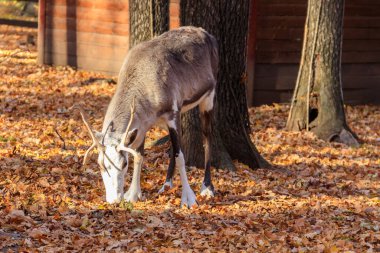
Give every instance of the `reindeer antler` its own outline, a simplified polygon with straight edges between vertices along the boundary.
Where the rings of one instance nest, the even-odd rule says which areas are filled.
[[[93,141],[92,145],[90,147],[85,153],[83,161],[83,165],[85,165],[87,161],[88,155],[95,147],[97,147],[99,152],[102,152],[104,156],[105,156],[112,166],[119,170],[120,170],[113,162],[108,156],[105,151],[105,146],[101,143],[99,141],[96,137],[89,122],[88,123],[87,115],[83,109],[80,105],[74,104],[69,110],[77,109],[80,113],[83,121]],[[104,159],[102,159],[99,165],[102,169],[106,170],[109,175],[109,173],[107,169],[104,165]],[[107,129],[108,131],[108,126]],[[104,137],[103,140],[104,142]]]
[[[70,110],[76,109],[79,110],[80,113],[83,121],[91,137],[93,142],[89,149],[86,152],[84,156],[83,163],[83,165],[85,165],[87,161],[88,155],[95,147],[97,147],[99,151],[104,151],[104,145],[102,145],[96,137],[89,122],[88,123],[87,115],[81,106],[76,104],[71,107]]]
[[[135,111],[135,98],[133,98],[131,108],[130,120],[129,121],[126,130],[123,135],[119,144],[116,149],[119,151],[123,150],[124,151],[131,153],[134,157],[138,156],[138,153],[134,150],[131,148],[125,146],[125,141],[127,137],[129,130],[132,124],[133,118]]]

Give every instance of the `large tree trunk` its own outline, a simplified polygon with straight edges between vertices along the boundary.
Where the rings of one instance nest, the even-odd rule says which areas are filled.
[[[181,25],[192,25],[202,27],[215,36],[218,41],[220,58],[216,102],[215,115],[213,126],[214,141],[212,147],[212,165],[216,167],[234,169],[231,160],[236,159],[252,168],[270,167],[269,163],[261,156],[249,137],[249,119],[246,98],[245,76],[246,70],[246,39],[248,28],[249,0],[234,1],[216,0],[181,0],[180,7],[181,11],[180,16]],[[182,116],[183,143],[187,164],[202,167],[204,160],[198,114],[196,109]]]
[[[130,42],[129,47],[131,48],[140,42],[148,40],[152,38],[157,35],[161,34],[169,29],[169,0],[129,0],[130,20]]]
[[[358,141],[357,137],[349,128],[346,122],[343,101],[343,97],[341,79],[341,60],[344,10],[344,0],[309,0],[308,5],[308,12],[305,27],[304,42],[299,72],[296,85],[293,96],[291,108],[287,123],[287,129],[297,131],[305,130],[314,132],[320,138],[329,141],[337,141],[352,145],[358,145]]]

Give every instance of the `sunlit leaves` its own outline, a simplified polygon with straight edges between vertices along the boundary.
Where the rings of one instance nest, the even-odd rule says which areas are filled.
[[[116,86],[106,81],[109,77],[96,73],[75,70],[68,67],[37,66],[35,48],[21,48],[16,44],[27,33],[35,33],[35,30],[10,29],[0,26],[1,31],[9,31],[0,45],[1,54],[0,82],[0,248],[12,251],[129,251],[193,251],[310,252],[356,252],[375,251],[379,249],[380,191],[379,175],[380,163],[380,106],[358,106],[346,108],[349,124],[365,143],[360,148],[352,148],[339,144],[327,143],[319,140],[310,133],[300,132],[294,133],[283,130],[289,108],[285,105],[264,106],[251,109],[250,113],[253,132],[251,136],[261,153],[270,161],[281,169],[287,169],[288,173],[261,169],[253,171],[244,165],[236,163],[237,171],[233,172],[213,170],[212,174],[217,194],[212,200],[203,199],[197,194],[200,205],[197,209],[180,209],[181,189],[178,173],[174,181],[174,188],[161,195],[156,194],[164,182],[169,156],[169,144],[146,149],[142,176],[142,188],[144,200],[133,204],[126,202],[112,206],[104,202],[105,196],[104,188],[94,155],[88,166],[82,167],[83,154],[91,142],[78,115],[66,111],[74,103],[81,103],[89,113],[91,122],[99,130],[108,103]],[[204,171],[193,168],[188,173],[191,186],[198,194]],[[156,128],[148,133],[147,144],[164,135],[165,131]],[[94,77],[107,79],[94,83],[85,82]],[[126,187],[131,182],[131,173],[130,169],[126,178]]]

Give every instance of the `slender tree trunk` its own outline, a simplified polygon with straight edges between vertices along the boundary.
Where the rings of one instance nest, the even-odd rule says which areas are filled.
[[[129,0],[130,18],[130,48],[143,41],[149,40],[155,36],[159,35],[168,30],[169,30],[169,0]]]
[[[181,25],[192,25],[202,27],[215,36],[218,41],[220,58],[216,102],[215,118],[213,124],[214,142],[212,146],[212,154],[213,158],[212,163],[214,167],[234,169],[234,167],[231,161],[235,159],[250,166],[252,169],[262,167],[270,167],[269,163],[261,156],[252,142],[249,137],[249,119],[246,98],[245,76],[246,70],[246,39],[248,28],[249,0],[234,1],[218,0],[181,0],[180,8],[181,10],[180,17]],[[202,166],[204,158],[199,123],[198,113],[193,110],[182,116],[183,143],[188,165]]]
[[[287,123],[287,129],[295,131],[308,130],[312,131],[320,138],[329,141],[336,141],[345,143],[349,145],[358,145],[358,138],[349,128],[346,122],[343,101],[343,97],[341,79],[341,61],[344,11],[344,0],[309,0],[308,5],[308,12],[305,27],[303,51],[296,85],[293,96],[292,104]]]

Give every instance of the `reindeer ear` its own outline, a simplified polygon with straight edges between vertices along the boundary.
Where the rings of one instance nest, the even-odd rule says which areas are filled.
[[[138,131],[136,128],[128,132],[127,136],[125,140],[124,146],[126,147],[132,143],[134,143],[132,142],[136,139]]]

